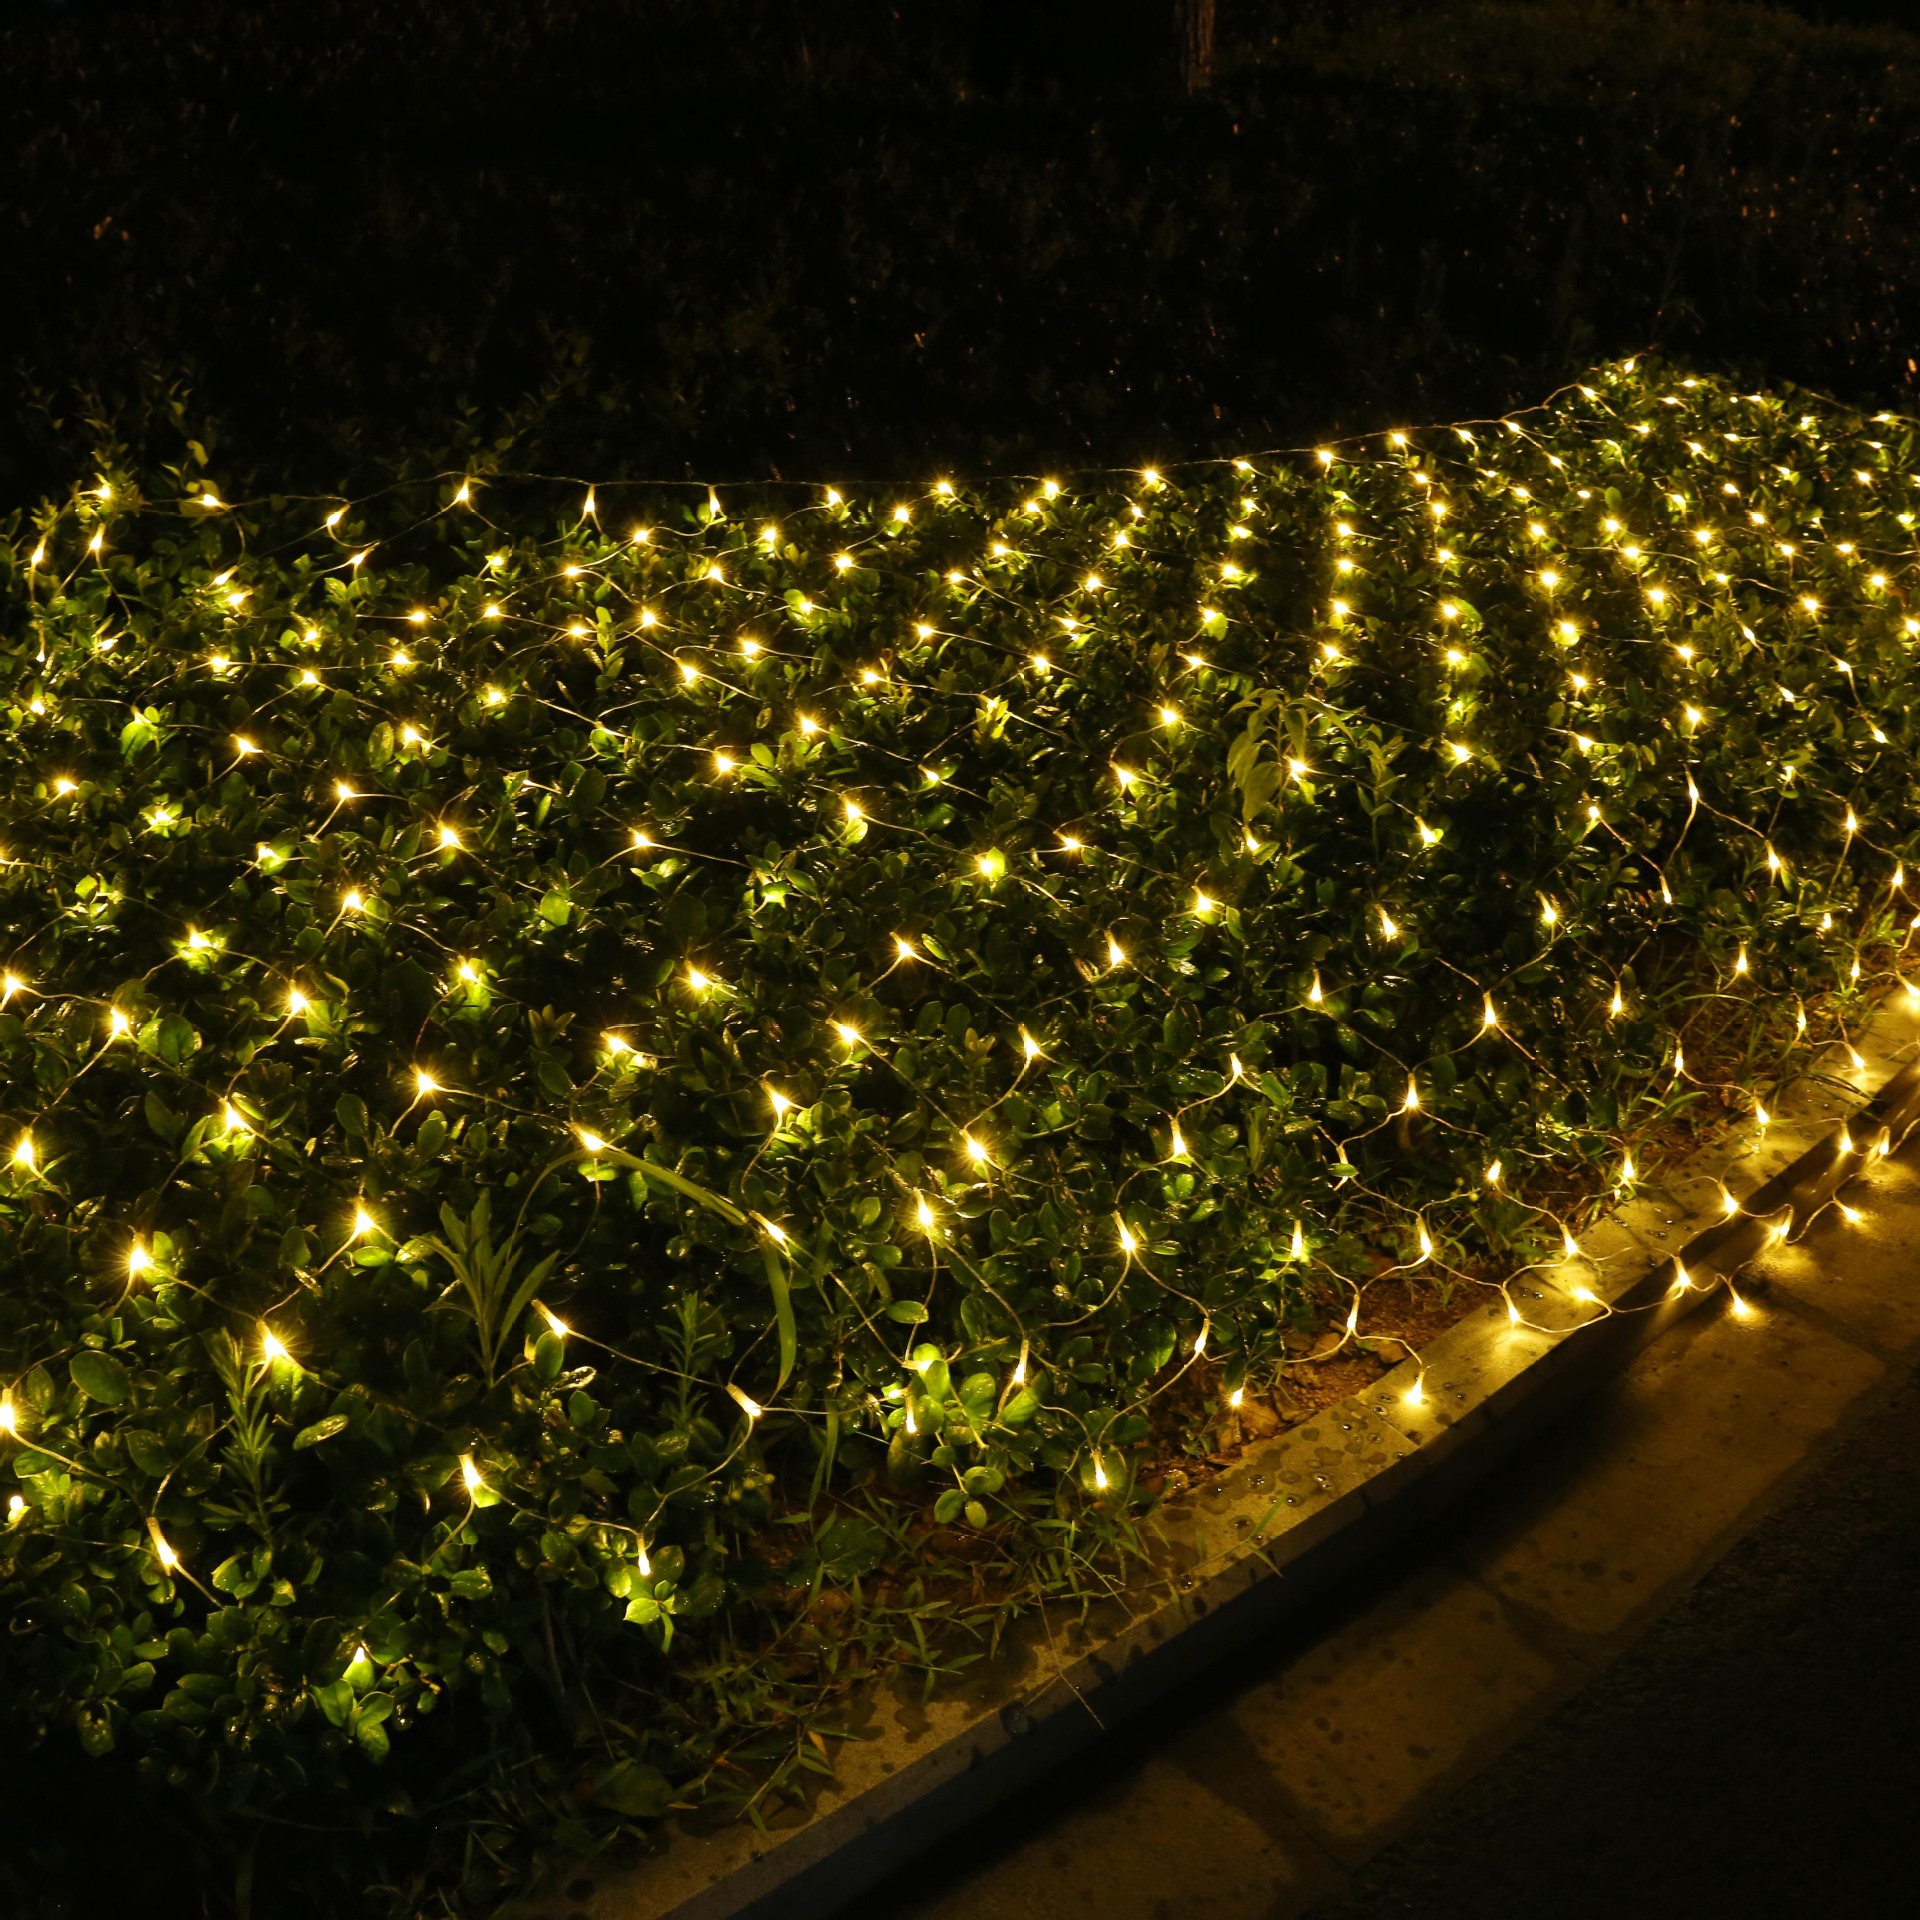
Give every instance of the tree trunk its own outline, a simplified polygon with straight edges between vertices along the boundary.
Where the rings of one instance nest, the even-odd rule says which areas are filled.
[[[1214,76],[1217,0],[1178,0],[1179,53],[1185,89],[1189,96],[1197,96],[1210,90]]]

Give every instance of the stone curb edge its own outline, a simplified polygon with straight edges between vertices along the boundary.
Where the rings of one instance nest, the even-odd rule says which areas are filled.
[[[1476,1310],[1374,1384],[1247,1453],[1232,1469],[1160,1509],[1165,1556],[1159,1577],[1129,1597],[1099,1604],[1067,1629],[1034,1622],[960,1684],[923,1704],[906,1692],[871,1701],[865,1725],[835,1752],[836,1777],[792,1825],[671,1829],[661,1850],[636,1860],[582,1862],[555,1886],[508,1903],[502,1920],[823,1920],[925,1848],[1035,1780],[1223,1656],[1266,1632],[1445,1506],[1677,1320],[1711,1297],[1776,1237],[1797,1237],[1852,1177],[1920,1121],[1920,996],[1895,991],[1848,1046],[1830,1048],[1768,1126],[1713,1145],[1587,1231],[1578,1254],[1510,1282],[1513,1306]],[[1724,1196],[1737,1181],[1741,1207],[1729,1213]]]

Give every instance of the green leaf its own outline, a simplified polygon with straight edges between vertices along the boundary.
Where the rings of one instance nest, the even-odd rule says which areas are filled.
[[[351,1718],[354,1704],[353,1690],[345,1678],[311,1689],[312,1695],[327,1720],[334,1726],[345,1727]]]
[[[157,1025],[154,1049],[169,1067],[180,1067],[199,1045],[199,1035],[187,1021],[177,1014],[169,1013],[161,1017]]]
[[[117,1743],[112,1714],[104,1704],[89,1701],[74,1709],[74,1724],[83,1751],[91,1757],[100,1757],[112,1751]]]
[[[596,1779],[596,1802],[632,1818],[655,1819],[664,1815],[673,1796],[673,1789],[665,1776],[652,1767],[634,1761],[622,1761]]]
[[[999,1417],[1008,1426],[1019,1427],[1031,1419],[1040,1407],[1040,1397],[1033,1385],[1027,1385],[1014,1394],[1002,1409]]]
[[[83,1349],[70,1358],[69,1370],[74,1383],[88,1398],[107,1406],[119,1406],[127,1400],[130,1390],[130,1376],[125,1366],[111,1355],[91,1349]]]
[[[859,1516],[842,1512],[833,1515],[819,1532],[816,1544],[823,1570],[839,1580],[851,1580],[872,1572],[885,1556],[888,1543],[886,1534],[872,1522]]]
[[[797,1351],[797,1334],[789,1285],[780,1257],[772,1245],[763,1242],[762,1249],[764,1266],[773,1300],[778,1340],[779,1362],[776,1390],[785,1384],[792,1371]]]
[[[349,1424],[349,1417],[344,1414],[332,1414],[303,1428],[296,1435],[291,1445],[296,1452],[322,1443],[345,1431]]]
[[[260,1583],[251,1570],[251,1553],[243,1552],[231,1556],[214,1570],[209,1583],[220,1591],[242,1599]]]
[[[596,1157],[627,1168],[642,1175],[645,1179],[667,1187],[737,1225],[747,1225],[747,1215],[719,1195],[671,1169],[615,1148],[608,1148],[597,1153]]]
[[[123,1432],[122,1439],[131,1460],[140,1471],[154,1478],[163,1477],[173,1465],[172,1455],[160,1438],[154,1433],[140,1429],[128,1429]]]
[[[930,1317],[926,1306],[920,1302],[911,1300],[897,1300],[890,1303],[885,1310],[886,1316],[896,1323],[910,1326],[922,1324]]]

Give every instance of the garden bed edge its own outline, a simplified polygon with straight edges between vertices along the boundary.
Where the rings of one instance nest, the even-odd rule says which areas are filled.
[[[1701,1151],[1584,1234],[1580,1255],[1517,1278],[1508,1288],[1519,1320],[1500,1302],[1475,1310],[1373,1384],[1268,1441],[1253,1443],[1234,1467],[1158,1509],[1163,1561],[1154,1580],[1066,1625],[1037,1619],[1008,1634],[1000,1652],[922,1704],[915,1688],[876,1689],[859,1704],[835,1756],[836,1778],[763,1829],[740,1823],[709,1830],[671,1821],[659,1849],[638,1859],[584,1861],[507,1906],[501,1920],[819,1920],[912,1857],[1090,1745],[1100,1734],[1280,1622],[1461,1494],[1676,1320],[1715,1295],[1783,1227],[1796,1238],[1851,1177],[1920,1121],[1920,1000],[1896,989],[1847,1046],[1832,1047],[1766,1130],[1746,1129]],[[1726,1212],[1728,1186],[1743,1204]]]

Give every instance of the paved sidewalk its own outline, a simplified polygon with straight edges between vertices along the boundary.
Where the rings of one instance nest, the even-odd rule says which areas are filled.
[[[1920,1779],[1914,1723],[1920,1673],[1920,1399],[1909,1364],[1920,1351],[1920,1146],[1847,1191],[1858,1225],[1829,1212],[1799,1246],[1778,1251],[1740,1289],[1748,1314],[1712,1305],[1645,1351],[1625,1374],[1391,1561],[1223,1675],[1117,1733],[1061,1783],[947,1843],[860,1905],[911,1920],[1067,1920],[1084,1913],[1110,1920],[1384,1920],[1384,1915],[1839,1913],[1887,1875]]]

